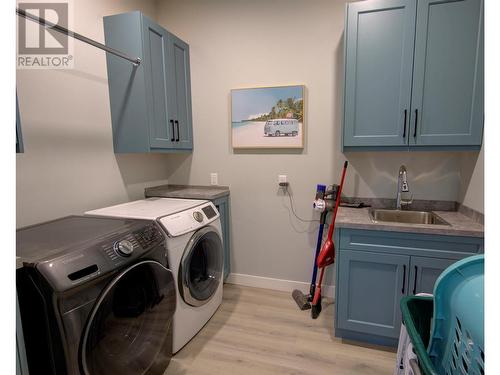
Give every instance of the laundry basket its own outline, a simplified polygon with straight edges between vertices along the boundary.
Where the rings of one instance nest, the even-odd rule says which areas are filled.
[[[440,276],[436,282],[434,290],[434,297],[420,297],[414,296],[404,297],[401,301],[403,320],[417,356],[421,373],[428,375],[480,375],[484,374],[484,255],[478,255],[461,260],[448,267]]]
[[[425,296],[408,296],[402,298],[400,302],[402,313],[403,323],[411,342],[413,351],[414,351],[419,362],[415,365],[420,369],[410,371],[410,369],[403,370],[399,370],[399,374],[413,373],[414,374],[436,375],[438,374],[427,352],[427,347],[429,342],[430,336],[434,302],[434,298]],[[408,364],[404,363],[405,367],[411,364],[411,359]],[[406,348],[405,350],[410,350]]]

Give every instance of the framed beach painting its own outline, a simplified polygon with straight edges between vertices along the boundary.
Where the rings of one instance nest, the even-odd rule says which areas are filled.
[[[232,144],[233,149],[258,148],[304,148],[304,85],[286,86],[251,88],[235,89],[231,90],[231,122]]]

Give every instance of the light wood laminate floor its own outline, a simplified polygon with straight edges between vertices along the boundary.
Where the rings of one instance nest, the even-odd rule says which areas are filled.
[[[308,374],[320,375],[325,374],[367,374],[371,375],[392,374],[396,356],[394,352],[377,348],[355,345],[334,337],[333,328],[334,304],[323,301],[323,310],[318,320],[311,320],[310,311],[300,311],[291,297],[290,293],[225,284],[223,302],[221,306],[204,328],[180,351],[173,358],[165,374],[172,375],[227,375]]]

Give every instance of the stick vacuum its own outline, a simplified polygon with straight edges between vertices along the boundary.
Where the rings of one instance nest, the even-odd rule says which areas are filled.
[[[321,269],[319,279],[311,306],[311,315],[313,319],[316,319],[319,315],[321,311],[321,286],[325,270],[327,266],[334,263],[335,257],[335,247],[332,239],[336,217],[341,198],[341,194],[344,182],[348,164],[345,160],[340,185],[338,191],[332,218],[328,233],[328,237],[320,251],[320,253],[317,258],[317,267]]]
[[[323,234],[324,225],[326,220],[327,212],[325,209],[321,214],[320,220],[320,224],[318,232],[317,244],[314,259],[312,280],[310,286],[310,291],[308,295],[303,294],[300,290],[296,289],[292,291],[292,296],[295,301],[300,309],[301,310],[307,310],[311,308],[311,303],[315,292],[317,272],[317,267],[316,260],[320,252]],[[318,185],[318,187],[323,186],[324,188],[324,185]]]
[[[317,259],[321,248],[325,223],[328,212],[332,207],[332,201],[335,201],[338,190],[338,185],[333,186],[332,190],[326,191],[326,186],[319,184],[317,186],[316,197],[313,206],[315,209],[321,211],[320,222],[318,233],[316,249],[314,258],[312,278],[310,286],[310,290],[308,295],[303,294],[301,290],[293,290],[292,295],[293,298],[301,310],[307,310],[311,308],[311,303],[315,294],[317,273],[318,268],[317,265]]]

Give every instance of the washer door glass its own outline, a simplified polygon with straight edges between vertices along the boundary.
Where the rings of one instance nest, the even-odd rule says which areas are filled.
[[[90,315],[81,344],[80,361],[84,374],[94,375],[101,374],[163,374],[169,362],[172,352],[172,319],[175,308],[175,283],[171,272],[158,262],[146,260],[135,264],[119,274],[102,292]]]
[[[190,240],[184,252],[179,271],[179,289],[182,297],[187,304],[194,306],[200,306],[206,303],[212,298],[221,282],[223,263],[223,248],[222,241],[217,231],[210,227],[205,227],[194,234]]]

